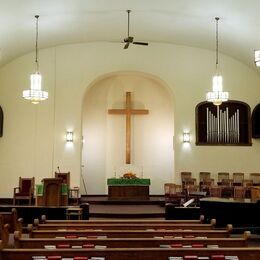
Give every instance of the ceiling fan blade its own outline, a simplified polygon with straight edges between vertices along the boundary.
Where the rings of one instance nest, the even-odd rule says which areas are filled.
[[[124,49],[128,49],[130,42],[127,42],[124,47]]]
[[[124,39],[125,44],[126,43],[132,43],[134,38],[130,36]]]
[[[146,42],[133,42],[133,44],[139,45],[143,45],[147,46],[149,44]]]

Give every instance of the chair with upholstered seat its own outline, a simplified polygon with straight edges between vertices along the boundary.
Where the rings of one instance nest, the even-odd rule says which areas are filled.
[[[218,186],[213,186],[209,188],[209,192],[211,197],[221,197],[222,195],[222,187]]]
[[[234,173],[233,174],[233,185],[236,186],[243,186],[244,177],[244,173],[236,172]]]
[[[246,194],[246,187],[240,186],[234,186],[234,199],[244,199]]]
[[[250,178],[253,182],[253,185],[258,186],[256,185],[260,185],[260,173],[250,173]]]
[[[28,200],[30,206],[34,195],[34,189],[35,179],[34,177],[30,178],[25,178],[19,177],[19,187],[15,187],[14,190],[13,198],[13,202],[14,206],[18,201],[18,203],[22,200]]]
[[[214,186],[214,179],[212,179],[210,178],[211,174],[210,172],[200,172],[199,175],[200,181],[199,186],[200,184],[200,191],[204,191],[208,193],[206,194],[209,194],[209,189],[213,184]]]
[[[177,206],[180,206],[182,199],[185,199],[185,196],[182,191],[182,187],[181,185],[177,185],[173,183],[166,183],[164,184],[165,196],[165,203],[171,203]]]
[[[222,184],[228,182],[229,178],[229,173],[227,172],[218,172],[218,184],[220,185],[224,185]]]

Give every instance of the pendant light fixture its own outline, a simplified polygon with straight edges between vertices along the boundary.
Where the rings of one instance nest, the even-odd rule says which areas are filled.
[[[212,102],[213,104],[218,106],[222,104],[220,103],[227,101],[229,97],[229,93],[227,92],[223,92],[222,89],[222,77],[223,76],[219,75],[218,66],[219,62],[218,51],[218,27],[219,17],[215,17],[216,25],[216,73],[214,77],[213,78],[213,91],[207,93],[206,98],[208,102]]]
[[[260,67],[260,50],[255,50],[254,53],[255,59],[255,63],[256,67]]]
[[[38,23],[39,15],[35,15],[36,21],[36,37],[35,52],[35,56],[36,72],[30,76],[31,84],[31,88],[28,90],[24,90],[23,93],[23,98],[27,100],[30,100],[33,104],[37,104],[41,101],[48,99],[48,92],[42,90],[41,87],[41,83],[42,77],[39,71],[38,52]]]

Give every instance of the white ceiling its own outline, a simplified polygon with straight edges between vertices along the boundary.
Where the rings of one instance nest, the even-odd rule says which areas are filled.
[[[127,9],[132,9],[130,33],[137,41],[148,41],[150,45],[156,42],[171,43],[204,48],[215,50],[215,17],[220,16],[219,29],[219,51],[229,55],[253,67],[253,53],[254,49],[260,48],[260,0],[0,0],[0,66],[19,56],[34,50],[35,46],[35,20],[34,15],[39,14],[39,49],[64,44],[99,41],[112,42],[121,42],[127,33]],[[150,48],[148,47],[140,46],[140,48]]]

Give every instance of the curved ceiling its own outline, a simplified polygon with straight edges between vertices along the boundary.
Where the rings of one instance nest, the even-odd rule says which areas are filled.
[[[249,66],[254,67],[253,56],[254,49],[260,48],[260,19],[259,15],[260,5],[260,0],[140,0],[38,0],[0,0],[0,66],[26,53],[33,51],[35,47],[35,20],[34,15],[39,14],[39,49],[63,44],[98,41],[113,42],[121,42],[127,33],[127,9],[131,9],[130,25],[130,34],[138,41],[148,41],[150,45],[157,42],[178,44],[215,50],[215,17],[220,16],[219,29],[219,51],[241,61]]]

